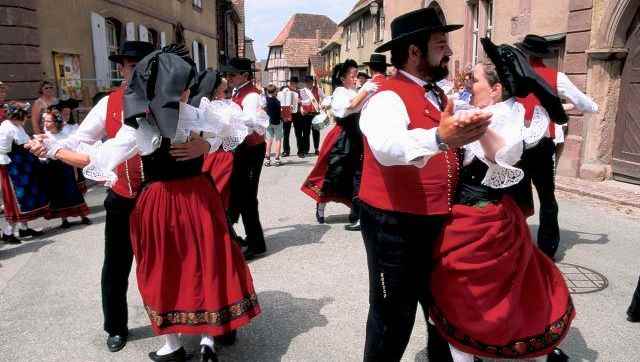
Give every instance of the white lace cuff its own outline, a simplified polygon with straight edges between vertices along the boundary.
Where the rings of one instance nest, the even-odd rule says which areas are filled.
[[[99,141],[92,145],[88,145],[84,143],[81,143],[78,148],[78,152],[86,154],[89,156],[90,161],[89,165],[85,166],[82,171],[84,176],[89,179],[100,182],[104,182],[106,187],[110,187],[117,182],[117,175],[112,170],[108,170],[98,164],[99,154],[102,147],[102,142]]]
[[[530,125],[527,127],[523,127],[523,137],[526,149],[533,147],[539,143],[539,142],[547,133],[549,126],[550,119],[548,114],[544,108],[540,106],[536,106],[534,109],[534,113]]]

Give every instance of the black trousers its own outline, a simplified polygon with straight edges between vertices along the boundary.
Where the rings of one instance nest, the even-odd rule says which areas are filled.
[[[311,128],[311,132],[313,141],[314,152],[319,152],[320,148],[320,131],[314,128]]]
[[[383,211],[361,202],[360,219],[367,256],[370,290],[364,361],[400,361],[408,343],[413,327],[418,304],[420,304],[427,320],[431,299],[430,293],[431,247],[441,232],[445,219],[437,216],[421,216]],[[430,333],[429,338],[439,339],[442,350],[440,358],[432,348],[435,344],[429,341],[430,353],[430,360],[441,361],[448,361],[451,356],[445,341],[435,333]]]
[[[283,122],[283,153],[289,155],[290,153],[290,136],[292,124],[294,122]]]
[[[132,267],[133,255],[130,237],[129,220],[130,215],[135,205],[135,200],[121,197],[111,191],[109,191],[104,203],[106,211],[105,234],[105,255],[101,278],[102,304],[104,319],[104,329],[108,334],[128,335],[127,291],[129,275]]]
[[[246,241],[249,249],[256,251],[264,251],[266,248],[263,231],[259,217],[258,204],[258,193],[259,183],[266,147],[265,142],[258,145],[248,145],[244,142],[235,150],[233,168],[231,179],[231,199],[229,211],[229,219],[232,225],[236,223],[241,215],[246,235]]]
[[[627,314],[631,317],[635,319],[640,319],[640,280],[639,278],[638,284],[635,291],[633,296],[632,301],[627,311]]]
[[[306,114],[308,115],[301,116],[302,138],[303,139],[302,150],[303,153],[308,154],[310,150],[311,145],[312,125],[312,121],[316,114]],[[313,129],[314,133],[314,150],[318,150],[318,146],[316,145],[315,132],[318,132],[318,143],[319,141],[319,131]]]
[[[293,122],[294,132],[296,137],[297,153],[299,155],[308,153],[309,138],[306,125],[307,116],[303,116],[299,113],[293,115]]]
[[[538,247],[547,255],[551,258],[553,258],[558,248],[560,239],[560,232],[558,220],[558,205],[555,195],[555,172],[554,165],[555,145],[552,139],[548,138],[543,138],[538,145],[524,152],[520,165],[525,172],[525,177],[523,181],[524,188],[522,189],[531,204],[529,205],[533,210],[533,198],[532,194],[531,183],[534,185],[538,194],[540,203],[540,225],[538,231],[537,239]]]

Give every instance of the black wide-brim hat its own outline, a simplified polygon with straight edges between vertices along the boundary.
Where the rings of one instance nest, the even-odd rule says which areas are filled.
[[[220,73],[218,71],[211,69],[207,69],[199,73],[197,80],[195,85],[191,88],[189,104],[195,107],[199,107],[202,98],[211,96],[220,83],[222,78]]]
[[[157,127],[161,136],[172,139],[176,134],[181,96],[184,91],[191,88],[195,82],[196,75],[195,64],[172,52],[170,46],[152,53],[138,62],[134,70],[131,80],[128,84],[124,97],[124,123],[135,128],[138,127],[139,122],[146,122]]]
[[[139,61],[151,53],[155,50],[154,45],[148,42],[138,41],[127,41],[122,44],[119,50],[119,54],[114,54],[109,56],[109,60],[116,63],[123,64],[124,59],[130,59],[134,61]]]
[[[522,51],[512,46],[504,44],[499,46],[495,45],[489,38],[482,38],[481,43],[486,54],[495,66],[501,84],[515,97],[523,98],[532,93],[536,96],[551,118],[555,123],[564,124],[568,122],[568,117],[564,109],[561,101],[554,90],[544,79],[540,77],[530,65],[526,56]]]
[[[382,65],[391,66],[391,64],[387,63],[387,59],[386,55],[373,53],[372,55],[371,53],[370,60],[367,62],[363,62],[363,64],[367,66],[372,65]]]
[[[547,58],[553,56],[553,53],[550,48],[547,40],[543,37],[532,34],[528,34],[522,42],[518,42],[514,44],[515,46],[526,54],[537,57],[542,58]]]
[[[78,108],[78,107],[81,102],[82,101],[75,99],[71,98],[67,98],[69,99],[60,100],[55,104],[52,105],[51,108],[61,110],[65,108],[75,109]]]
[[[221,72],[234,74],[241,73],[250,73],[254,71],[253,61],[247,58],[233,58],[229,60],[228,64],[222,66],[220,69]]]
[[[393,20],[391,24],[391,29],[392,39],[378,47],[374,52],[381,53],[391,50],[396,44],[410,37],[425,34],[440,32],[446,33],[460,29],[464,25],[447,25],[434,8],[426,8],[410,12],[402,15]]]

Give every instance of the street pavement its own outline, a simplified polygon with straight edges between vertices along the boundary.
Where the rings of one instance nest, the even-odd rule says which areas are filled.
[[[342,229],[347,222],[348,208],[331,203],[326,209],[327,225],[317,225],[314,215],[314,202],[298,189],[315,161],[315,157],[300,159],[293,157],[282,167],[264,168],[260,190],[260,212],[269,250],[266,256],[250,263],[263,314],[240,331],[237,345],[219,350],[220,361],[361,361],[368,304],[368,285],[365,254],[360,234]],[[76,227],[63,231],[57,228],[58,221],[33,223],[50,231],[46,236],[15,246],[0,244],[0,361],[146,361],[147,353],[163,345],[163,339],[153,336],[136,286],[135,273],[131,275],[129,292],[130,340],[123,352],[111,353],[106,350],[102,321],[100,289],[105,214],[101,205],[105,193],[103,188],[94,188],[88,195],[93,225]],[[640,324],[627,323],[625,312],[640,274],[640,250],[638,243],[640,213],[636,209],[620,208],[608,203],[560,193],[560,222],[562,230],[561,262],[584,267],[604,275],[609,284],[603,291],[573,295],[578,315],[562,348],[576,361],[640,361]],[[412,337],[402,361],[426,361],[424,317],[419,312]],[[576,290],[585,290],[598,275],[585,271],[586,279],[574,278]],[[185,336],[187,350],[196,351],[198,339]],[[534,233],[537,229],[537,215],[529,220]],[[564,265],[563,270],[575,273],[575,267]]]

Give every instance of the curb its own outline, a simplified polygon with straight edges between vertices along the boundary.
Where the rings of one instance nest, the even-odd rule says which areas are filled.
[[[598,190],[601,192],[597,192],[566,183],[556,180],[556,189],[566,192],[595,199],[614,203],[620,205],[628,206],[629,207],[640,208],[640,201],[634,200],[625,199],[612,195],[606,193],[606,190]]]

